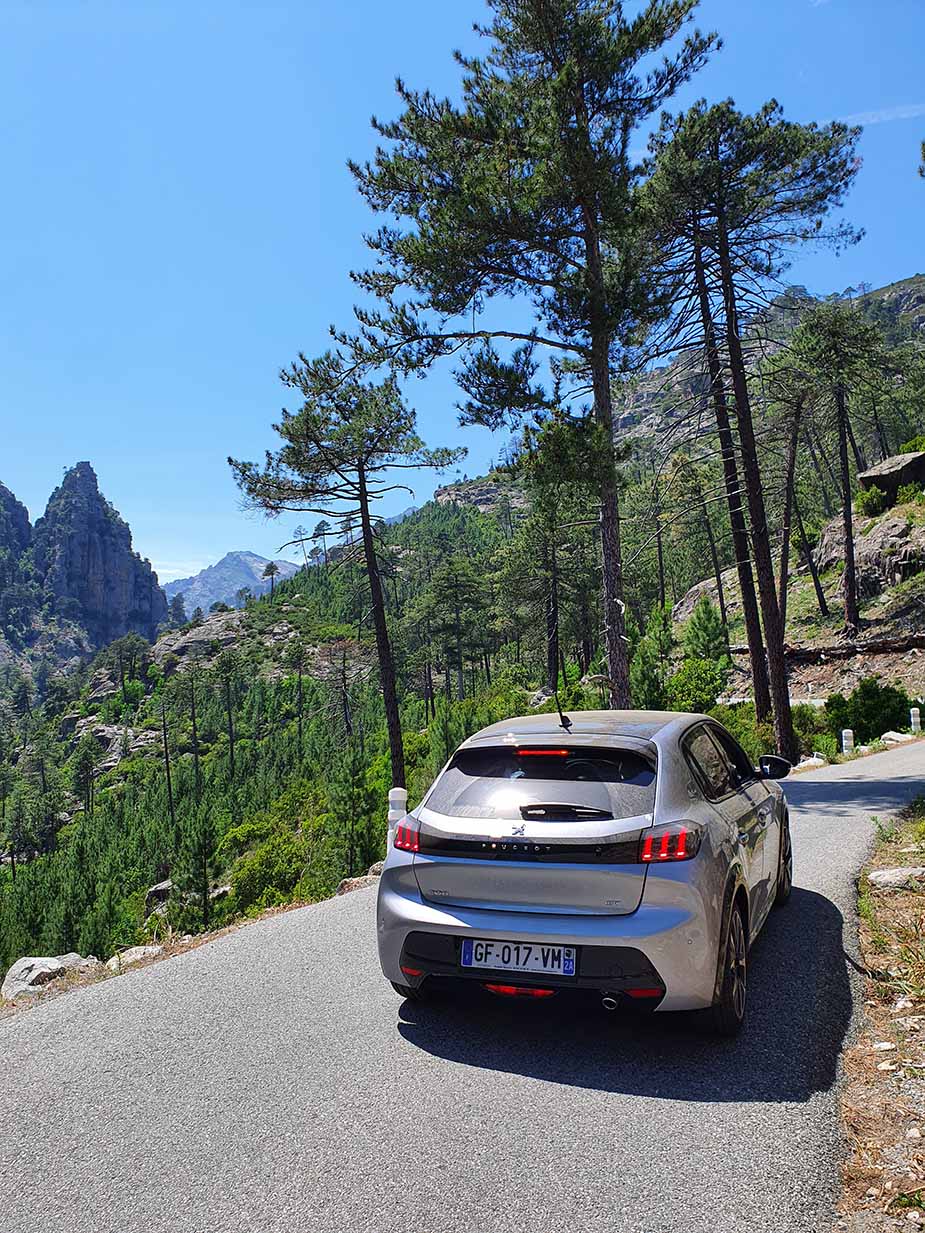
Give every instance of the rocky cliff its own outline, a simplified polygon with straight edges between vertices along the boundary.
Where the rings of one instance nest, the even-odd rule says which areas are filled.
[[[96,475],[88,462],[82,462],[70,469],[49,500],[44,516],[37,521],[32,536],[32,559],[45,594],[53,597],[56,613],[83,626],[92,645],[97,649],[132,631],[152,640],[167,617],[167,601],[150,564],[133,551],[130,528],[100,492]]]
[[[29,546],[32,530],[27,509],[10,490],[0,483],[0,549],[5,549],[14,557],[19,557]]]

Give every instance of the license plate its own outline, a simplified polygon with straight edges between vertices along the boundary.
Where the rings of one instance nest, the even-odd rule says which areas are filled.
[[[518,943],[494,940],[466,939],[461,943],[461,967],[541,973],[571,977],[575,975],[576,951],[574,947],[529,943]]]

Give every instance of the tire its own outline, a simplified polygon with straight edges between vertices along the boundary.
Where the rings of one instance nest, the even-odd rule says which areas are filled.
[[[747,999],[747,932],[741,908],[737,904],[732,907],[721,953],[721,981],[719,994],[710,1012],[710,1026],[713,1034],[724,1037],[732,1037],[739,1033],[745,1019]]]
[[[787,903],[791,895],[793,876],[793,866],[792,845],[789,822],[789,818],[785,816],[783,824],[781,851],[774,906],[780,907]]]
[[[394,982],[390,982],[395,992],[400,996],[408,1001],[420,1003],[428,1000],[428,992],[425,986],[411,987]]]

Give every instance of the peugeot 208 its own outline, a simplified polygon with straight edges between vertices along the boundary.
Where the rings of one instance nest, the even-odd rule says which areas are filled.
[[[792,885],[792,855],[786,803],[776,780],[787,774],[789,762],[769,755],[756,767],[724,727],[707,716],[658,712],[599,711],[523,717],[492,725],[466,740],[448,761],[419,806],[397,823],[378,888],[377,925],[381,970],[401,996],[420,1001],[449,978],[473,981],[500,995],[543,997],[568,989],[594,990],[608,1009],[630,1004],[660,1011],[707,1009],[717,1033],[736,1033],[745,1017],[748,951],[774,904],[786,902]]]

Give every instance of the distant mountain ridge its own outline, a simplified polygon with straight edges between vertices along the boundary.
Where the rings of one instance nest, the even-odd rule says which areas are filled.
[[[183,595],[186,612],[189,617],[197,607],[207,612],[213,603],[223,603],[231,607],[239,607],[238,592],[246,587],[256,597],[271,590],[270,580],[262,577],[263,571],[269,563],[269,559],[245,550],[227,552],[219,561],[190,577],[174,580],[166,584],[164,589],[169,600],[179,593]],[[293,562],[277,559],[278,572],[276,582],[282,581],[296,574],[300,567]]]

